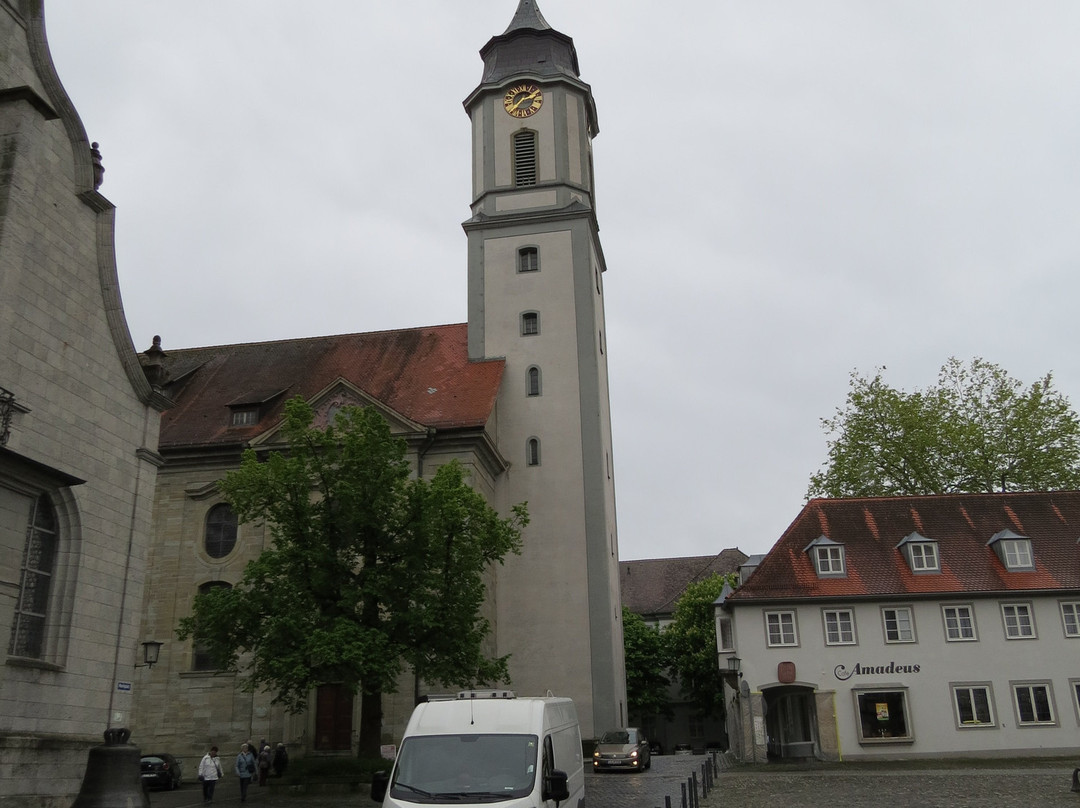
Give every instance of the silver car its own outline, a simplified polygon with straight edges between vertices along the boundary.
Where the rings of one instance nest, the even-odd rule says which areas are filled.
[[[593,771],[608,769],[619,769],[631,771],[642,771],[649,768],[651,764],[650,745],[644,733],[639,728],[620,728],[607,731],[600,737],[593,755]]]

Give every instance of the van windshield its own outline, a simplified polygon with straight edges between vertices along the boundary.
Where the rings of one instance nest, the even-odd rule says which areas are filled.
[[[444,802],[495,802],[523,797],[532,792],[535,779],[537,756],[537,736],[509,734],[450,735],[412,736],[405,739],[400,748],[390,788],[394,799],[417,803],[436,804]]]

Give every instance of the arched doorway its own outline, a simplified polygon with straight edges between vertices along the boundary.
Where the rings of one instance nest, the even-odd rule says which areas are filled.
[[[766,713],[767,751],[769,760],[794,761],[819,758],[816,706],[813,688],[795,685],[784,685],[763,690]]]

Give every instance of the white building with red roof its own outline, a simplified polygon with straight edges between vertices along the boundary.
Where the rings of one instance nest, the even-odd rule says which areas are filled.
[[[721,666],[731,670],[728,715],[732,749],[743,761],[1076,754],[1080,744],[1080,492],[970,494],[810,501],[759,565],[743,570],[743,584],[717,604],[717,633]]]

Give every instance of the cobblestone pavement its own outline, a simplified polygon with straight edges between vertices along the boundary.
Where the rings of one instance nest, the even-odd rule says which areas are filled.
[[[671,808],[680,808],[684,786],[692,775],[696,774],[698,785],[698,795],[702,793],[702,767],[711,757],[692,755],[653,756],[651,768],[643,773],[614,771],[602,772],[586,771],[585,798],[582,808],[666,808],[665,797],[670,797]],[[719,798],[708,803],[702,801],[702,808],[710,805],[719,806],[721,802]],[[774,804],[771,808],[783,808]],[[733,805],[725,801],[723,805]]]
[[[907,808],[913,806],[926,808],[1080,808],[1080,793],[1071,792],[1071,773],[1077,762],[1060,761],[1032,762],[1026,767],[1021,761],[1010,761],[1007,769],[984,761],[964,765],[959,763],[948,768],[920,767],[916,764],[839,764],[835,766],[789,769],[784,765],[736,767],[721,772],[718,786],[703,808],[734,806],[741,808],[878,808]]]
[[[797,765],[775,764],[724,767],[721,771],[711,794],[701,802],[701,808],[924,808],[1080,808],[1080,793],[1071,792],[1071,771],[1080,761],[1058,759],[1033,761],[930,763],[825,764]],[[681,808],[682,784],[695,772],[700,782],[704,756],[666,756],[654,758],[651,770],[640,774],[616,772],[586,773],[586,797],[582,808],[665,808],[665,796],[671,796],[671,808]],[[252,787],[248,803],[263,803],[265,808],[375,808],[367,793],[301,794],[277,788]],[[199,783],[187,783],[179,791],[150,793],[151,808],[202,808]],[[236,779],[226,778],[215,794],[215,808],[240,808]]]

